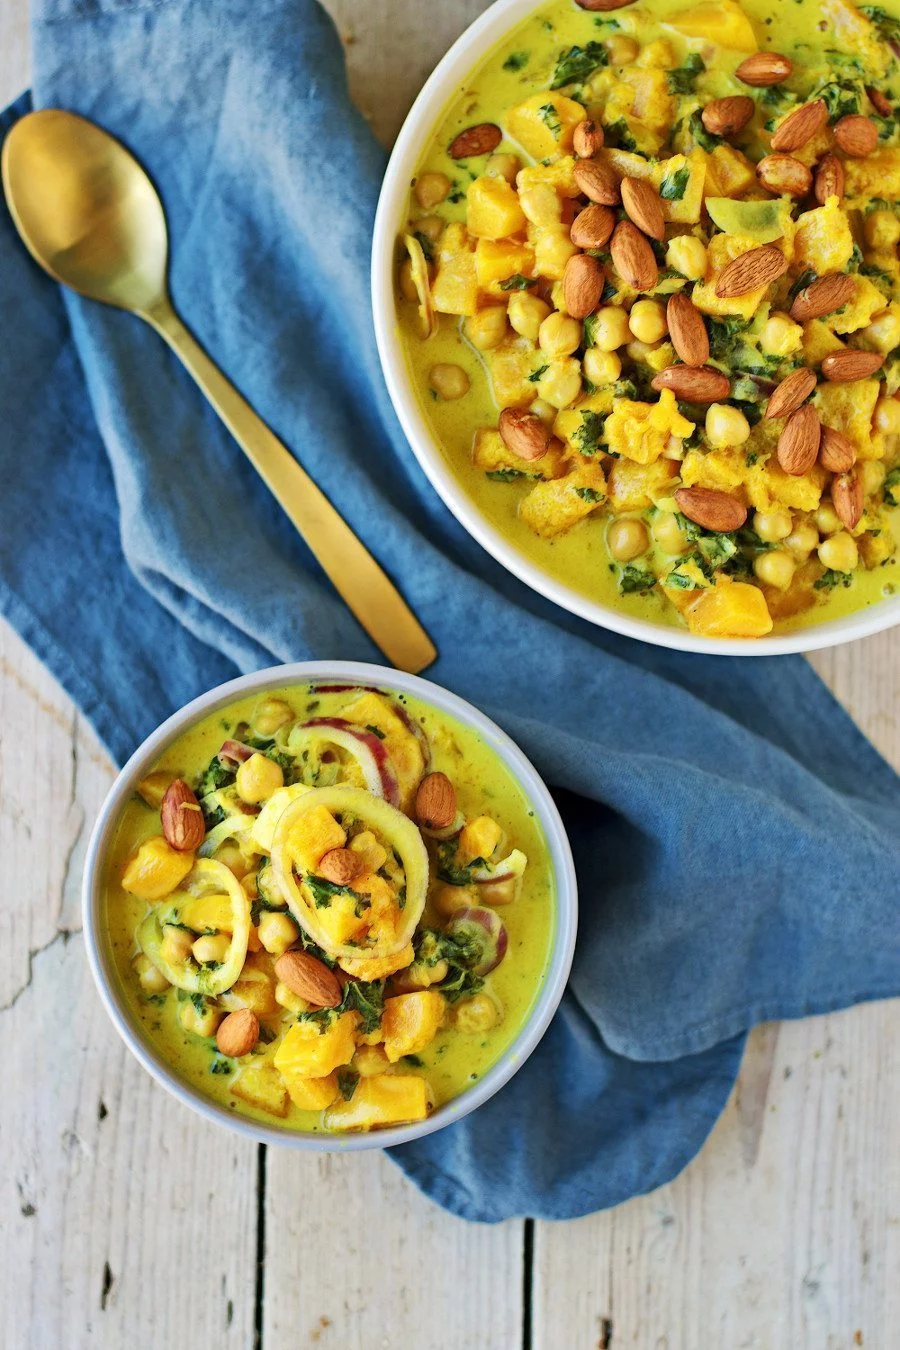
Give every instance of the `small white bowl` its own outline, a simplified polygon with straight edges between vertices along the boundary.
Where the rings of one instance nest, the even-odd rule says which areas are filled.
[[[542,1038],[562,997],[572,961],[577,923],[577,886],[571,850],[558,810],[538,773],[514,742],[495,724],[465,701],[429,681],[379,666],[335,661],[295,664],[270,668],[220,685],[174,714],[146,739],[121,770],[106,799],[93,832],[87,854],[83,885],[84,935],[90,967],[105,1007],[127,1046],[147,1070],[180,1101],[208,1119],[258,1141],[313,1151],[350,1151],[387,1147],[425,1136],[464,1117],[496,1093],[522,1065]],[[144,1033],[122,991],[101,918],[108,852],[125,803],[162,752],[193,724],[238,699],[288,685],[308,683],[369,684],[412,695],[474,730],[518,781],[534,809],[546,839],[556,887],[556,925],[553,945],[541,988],[529,1018],[512,1043],[474,1086],[434,1111],[425,1122],[359,1134],[311,1134],[276,1125],[266,1126],[229,1110],[204,1095],[177,1074]]]
[[[809,651],[872,635],[900,622],[900,594],[855,613],[797,631],[749,640],[704,638],[680,628],[632,617],[614,607],[592,599],[552,577],[516,548],[480,511],[455,478],[440,445],[425,418],[408,370],[399,334],[395,274],[396,242],[408,215],[409,185],[418,168],[422,152],[449,106],[470,84],[471,73],[526,18],[547,0],[498,0],[461,35],[432,73],[415,102],[398,137],[384,179],[374,228],[372,266],[372,288],[375,331],[381,362],[391,400],[412,449],[432,485],[457,519],[490,554],[536,591],[575,614],[618,633],[669,648],[708,654],[764,656]]]

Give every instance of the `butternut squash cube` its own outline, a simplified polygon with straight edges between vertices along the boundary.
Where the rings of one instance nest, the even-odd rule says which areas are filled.
[[[405,1055],[417,1053],[431,1043],[440,1028],[444,1016],[446,1004],[442,994],[436,990],[426,989],[396,996],[385,1000],[382,1027],[384,1050],[391,1063],[395,1063]]]
[[[889,201],[900,199],[900,148],[888,148],[876,151],[864,158],[850,158],[845,161],[845,197],[850,205],[857,208],[865,205],[873,198],[883,198]]]
[[[720,578],[716,586],[704,591],[685,612],[690,631],[709,637],[760,637],[771,631],[773,624],[764,595],[756,586],[741,582],[732,582],[727,578]]]
[[[884,449],[883,438],[872,431],[875,406],[881,389],[881,382],[872,378],[848,383],[823,383],[818,388],[814,399],[823,424],[841,432],[849,438],[856,448],[860,459],[881,458]]]
[[[124,890],[142,899],[152,902],[158,901],[170,895],[180,884],[191,870],[194,864],[194,853],[173,850],[163,836],[159,835],[145,841],[125,868],[121,883]]]
[[[541,537],[552,538],[571,529],[594,511],[606,498],[606,485],[604,472],[600,464],[586,458],[565,476],[546,483],[538,483],[520,503],[519,514],[524,523]]]
[[[499,407],[526,407],[535,400],[537,387],[528,379],[533,370],[535,346],[531,341],[518,335],[513,335],[506,338],[495,348],[483,354],[490,378],[495,401]]]
[[[670,26],[685,36],[699,38],[730,50],[745,52],[756,52],[758,44],[750,21],[736,0],[702,0],[698,4],[678,13],[668,20]]]
[[[759,246],[757,241],[749,235],[723,233],[713,236],[708,247],[708,255],[712,273],[704,282],[696,285],[692,293],[692,301],[702,312],[712,316],[735,315],[748,320],[752,318],[765,297],[768,288],[763,286],[739,296],[729,297],[719,297],[716,293],[716,282],[720,273],[730,261]]]
[[[519,202],[518,194],[505,178],[483,175],[470,184],[467,194],[467,226],[469,234],[479,239],[497,240],[525,231],[526,219]]]
[[[185,894],[184,902],[178,905],[178,921],[199,934],[209,931],[231,933],[233,929],[233,912],[231,898],[227,894],[210,894],[195,896]]]
[[[478,289],[482,293],[496,297],[507,297],[500,284],[518,275],[528,278],[534,277],[535,251],[527,244],[508,239],[494,240],[483,238],[478,240],[475,252],[475,269]]]
[[[358,941],[364,937],[368,930],[370,918],[368,909],[362,909],[357,913],[358,902],[351,894],[331,895],[328,905],[317,909],[317,919],[327,933],[330,940],[337,946]],[[360,882],[354,882],[354,890],[358,890]]]
[[[807,322],[803,327],[802,351],[805,363],[810,366],[819,365],[826,355],[842,349],[844,345],[821,320],[815,319]]]
[[[855,296],[839,310],[825,319],[826,324],[837,334],[846,334],[855,332],[869,324],[875,315],[885,309],[885,297],[868,277],[858,275],[854,277],[855,285]]]
[[[327,1023],[316,1021],[301,1021],[290,1027],[274,1056],[273,1062],[276,1069],[288,1079],[292,1077],[323,1078],[339,1067],[349,1063],[355,1050],[354,1032],[359,1017],[355,1012],[345,1012]]]
[[[444,231],[438,248],[437,269],[431,290],[431,296],[434,309],[441,313],[471,316],[478,311],[478,288],[475,269],[475,260],[465,226],[459,222],[452,222]]]
[[[429,1109],[427,1085],[424,1079],[418,1076],[387,1073],[360,1079],[350,1100],[339,1099],[327,1111],[325,1117],[326,1128],[338,1130],[366,1130],[401,1123],[410,1123],[426,1119]]]
[[[671,493],[673,477],[677,475],[677,462],[661,458],[650,464],[644,465],[625,459],[616,459],[608,472],[609,500],[615,513],[636,511],[652,506],[659,498]]]
[[[706,158],[704,189],[704,196],[719,196],[736,197],[740,196],[756,183],[755,166],[746,156],[730,145],[724,143],[717,146]]]
[[[278,1073],[269,1063],[256,1066],[248,1066],[242,1069],[230,1089],[232,1094],[256,1108],[278,1117],[284,1117],[288,1110],[288,1092]]]
[[[371,982],[383,979],[409,966],[414,961],[414,952],[412,941],[398,952],[388,956],[372,958],[341,957],[337,963],[348,975],[365,982]]]
[[[561,153],[571,152],[574,127],[587,117],[585,107],[555,91],[541,91],[532,95],[511,110],[507,119],[507,131],[533,159],[542,160]]]
[[[325,1109],[333,1103],[340,1093],[337,1075],[333,1072],[323,1077],[317,1078],[303,1077],[295,1073],[282,1071],[282,1077],[292,1101],[300,1110],[317,1112]]]
[[[511,472],[524,474],[529,477],[547,480],[558,476],[564,469],[564,454],[560,445],[552,442],[547,452],[539,458],[526,463],[507,449],[498,431],[492,428],[480,428],[475,435],[472,454],[473,465],[486,473]]]
[[[298,819],[291,833],[290,842],[297,856],[307,870],[313,871],[325,853],[334,848],[343,847],[346,840],[346,832],[325,806],[315,806]]]
[[[352,852],[356,853],[364,863],[367,871],[376,872],[383,866],[387,859],[387,852],[377,839],[373,832],[366,830],[351,838],[348,846]]]
[[[838,197],[830,197],[824,205],[801,214],[796,223],[794,263],[801,267],[810,267],[819,275],[843,271],[846,267],[853,252],[854,242],[847,216],[838,204]]]
[[[626,399],[615,399],[612,411],[605,425],[605,435],[611,451],[642,464],[652,463],[660,457],[667,448],[670,437],[687,438],[693,433],[696,424],[681,416],[672,390],[662,390],[659,401],[653,404]]]

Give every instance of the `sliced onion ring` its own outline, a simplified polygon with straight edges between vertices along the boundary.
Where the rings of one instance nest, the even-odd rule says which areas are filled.
[[[178,965],[173,965],[162,955],[165,904],[157,905],[139,925],[136,936],[142,951],[171,984],[187,992],[198,993],[214,997],[230,989],[239,977],[246,958],[251,922],[250,902],[241,884],[230,870],[219,862],[204,859],[197,862],[179,888],[195,896],[226,893],[231,900],[232,936],[225,960],[215,968],[200,966],[190,957]]]
[[[271,860],[277,886],[297,921],[312,940],[332,956],[357,959],[389,956],[399,951],[411,940],[424,908],[429,878],[428,854],[416,825],[394,806],[379,796],[345,785],[314,789],[293,801],[280,816],[272,845]],[[405,874],[406,895],[404,908],[399,913],[401,922],[392,941],[360,946],[336,943],[320,923],[315,905],[308,890],[295,876],[296,859],[291,846],[291,832],[305,813],[321,805],[334,814],[351,813],[396,851]]]
[[[508,856],[494,864],[487,864],[483,867],[473,869],[471,873],[471,880],[476,884],[485,884],[504,881],[516,877],[522,876],[527,866],[527,856],[518,849],[513,849]]]

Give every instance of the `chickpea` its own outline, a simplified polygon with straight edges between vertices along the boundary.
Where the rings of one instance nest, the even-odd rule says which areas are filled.
[[[452,1020],[457,1029],[466,1033],[475,1033],[488,1030],[495,1026],[501,1018],[500,1009],[491,997],[482,993],[457,1003]]]
[[[826,502],[819,507],[815,514],[815,522],[820,534],[833,534],[841,530],[843,526],[841,521],[831,504]]]
[[[240,880],[251,870],[251,864],[244,855],[236,842],[229,840],[219,846],[214,855],[214,860],[223,864]]]
[[[874,316],[872,322],[860,333],[867,343],[876,350],[885,354],[891,351],[900,344],[900,305],[892,304]]]
[[[753,527],[759,538],[765,542],[776,542],[786,539],[791,533],[793,526],[790,512],[782,508],[776,508],[767,512],[757,511],[753,518]]]
[[[586,350],[583,360],[584,375],[594,386],[604,386],[612,384],[620,377],[622,366],[621,359],[613,352],[606,352],[596,347],[591,347]]]
[[[194,959],[201,965],[209,963],[222,964],[226,958],[230,947],[230,941],[227,935],[221,933],[213,935],[204,935],[196,939],[191,948]]]
[[[454,401],[464,396],[468,393],[470,386],[469,376],[461,366],[451,363],[439,363],[432,367],[429,376],[429,384],[432,390],[441,398],[446,401]]]
[[[189,956],[196,936],[188,930],[174,925],[167,924],[163,926],[160,953],[166,963],[175,966],[183,965]]]
[[[541,325],[552,312],[550,306],[538,297],[524,291],[512,293],[508,303],[507,310],[509,322],[515,332],[532,341],[537,341]]]
[[[719,448],[742,445],[750,436],[750,426],[744,414],[739,410],[728,405],[715,403],[710,406],[706,414],[705,427],[708,442],[714,448]]]
[[[705,245],[694,235],[686,234],[673,237],[668,244],[666,255],[667,265],[690,280],[701,280],[705,277],[707,269],[707,251]]]
[[[627,355],[633,362],[649,364],[651,355],[656,349],[654,345],[636,340],[631,340],[627,345],[625,349]]]
[[[855,570],[859,560],[857,543],[851,535],[842,531],[831,536],[820,544],[818,550],[818,557],[823,566],[828,569],[845,573],[849,573]]]
[[[413,989],[424,989],[443,980],[449,972],[449,966],[446,960],[442,959],[431,965],[421,962],[415,962],[403,972],[403,983]]]
[[[787,550],[770,550],[760,554],[754,559],[753,570],[760,581],[781,590],[787,590],[793,579],[796,566],[796,559]]]
[[[774,312],[768,319],[763,327],[760,337],[760,345],[763,351],[770,355],[785,357],[800,349],[802,344],[803,332],[802,326],[794,321],[786,313]]]
[[[895,397],[889,397],[883,396],[878,399],[875,405],[873,422],[876,430],[886,435],[900,435],[900,401]]]
[[[390,1069],[390,1062],[384,1049],[379,1045],[363,1045],[358,1047],[353,1057],[352,1065],[359,1073],[361,1077],[369,1077],[383,1073]]]
[[[263,900],[268,908],[282,909],[287,908],[286,902],[277,887],[273,868],[268,864],[257,871],[256,880],[258,894]]]
[[[542,399],[538,398],[530,406],[529,411],[536,416],[546,425],[552,425],[555,421],[558,414],[558,409],[551,404]]]
[[[668,332],[665,309],[659,302],[649,299],[640,299],[633,304],[629,317],[629,328],[634,337],[640,342],[651,344],[661,340]]]
[[[414,194],[417,201],[425,210],[430,210],[444,201],[450,192],[451,184],[450,180],[445,174],[438,172],[426,172],[418,176],[414,189]]]
[[[245,803],[259,805],[285,784],[282,768],[275,761],[257,751],[239,766],[234,783],[238,794]]]
[[[143,954],[139,954],[132,963],[142,990],[151,995],[162,993],[171,987],[168,980],[156,966]]]
[[[289,915],[283,912],[264,911],[260,916],[258,927],[259,938],[266,951],[275,956],[281,956],[299,937],[299,927]]]
[[[633,518],[623,518],[613,521],[609,526],[607,532],[607,546],[612,557],[618,561],[627,562],[645,553],[649,545],[649,539],[646,527],[641,520]]]
[[[875,210],[865,216],[863,226],[865,241],[870,248],[883,251],[891,250],[900,240],[900,220],[894,212],[889,210]]]
[[[539,226],[550,226],[560,223],[562,214],[562,203],[554,187],[545,183],[523,188],[519,193],[519,204],[527,219],[533,224]]]
[[[490,155],[486,162],[484,171],[486,175],[505,179],[511,185],[515,185],[517,175],[521,168],[521,161],[515,154],[504,152],[497,152]]]
[[[597,313],[594,329],[594,346],[602,352],[613,352],[628,342],[631,335],[627,313],[619,306],[604,306]]]
[[[440,239],[445,227],[445,221],[440,217],[434,215],[417,219],[413,224],[414,232],[423,234],[432,244],[436,244]]]
[[[886,476],[885,464],[878,460],[863,461],[858,467],[858,471],[861,480],[864,497],[872,496],[881,490]]]
[[[295,993],[284,983],[280,981],[275,985],[274,997],[277,1004],[288,1011],[296,1013],[300,1013],[308,1010],[309,1006],[307,1001]]]
[[[477,905],[478,901],[472,888],[443,884],[438,886],[431,898],[431,902],[439,915],[444,918],[450,918],[457,910]]]
[[[418,292],[413,278],[412,265],[411,261],[408,257],[401,265],[399,276],[399,282],[401,294],[406,301],[414,303],[418,301]]]
[[[464,320],[464,332],[467,339],[476,349],[484,351],[496,348],[507,335],[507,315],[506,306],[495,306],[486,307]]]
[[[571,241],[569,227],[560,223],[552,226],[544,226],[535,231],[533,242],[535,257],[535,270],[539,275],[555,280],[562,280],[568,260],[580,251]]]
[[[609,53],[610,63],[614,66],[622,67],[632,64],[635,60],[640,50],[639,43],[633,38],[628,36],[615,34],[606,39],[604,43]]]
[[[295,714],[291,706],[283,700],[277,699],[267,699],[256,708],[251,718],[251,725],[256,735],[262,737],[272,737],[281,727],[294,720]]]
[[[552,358],[547,370],[536,385],[539,398],[558,409],[567,407],[577,399],[582,391],[582,373],[580,361],[573,357]]]
[[[179,1007],[179,1020],[184,1030],[199,1037],[206,1038],[212,1037],[224,1015],[223,1011],[204,999],[201,1007],[197,1007],[192,999],[181,1003]]]
[[[538,340],[542,351],[551,358],[569,356],[577,350],[582,341],[582,325],[572,317],[556,312],[547,316],[540,325]]]
[[[652,525],[652,535],[658,546],[666,553],[672,555],[680,555],[687,550],[689,542],[675,514],[670,511],[661,511],[656,516]]]
[[[814,524],[810,522],[803,522],[795,527],[784,541],[785,546],[801,561],[805,561],[817,546],[819,542],[819,534]]]

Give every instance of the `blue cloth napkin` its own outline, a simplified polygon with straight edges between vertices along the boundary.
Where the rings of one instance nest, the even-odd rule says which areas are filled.
[[[401,586],[441,650],[429,675],[485,709],[516,738],[558,794],[577,856],[582,925],[570,988],[554,1024],[532,1059],[502,1092],[467,1120],[390,1155],[426,1192],[458,1215],[488,1222],[519,1214],[564,1218],[612,1205],[671,1179],[699,1149],[733,1087],[748,1027],[764,1019],[801,1016],[900,993],[898,781],[801,659],[724,659],[680,655],[614,637],[552,609],[490,560],[439,504],[402,438],[382,382],[369,317],[368,268],[372,222],[385,157],[348,101],[339,39],[315,0],[37,0],[34,104],[67,106],[100,122],[134,150],[160,187],[171,223],[173,299],[200,339],[322,486]],[[235,673],[290,659],[379,657],[174,358],[139,320],[61,293],[27,258],[5,213],[0,221],[0,269],[3,526],[0,536],[0,605],[88,715],[118,760],[177,705]],[[4,130],[30,106],[25,98],[3,116]]]

